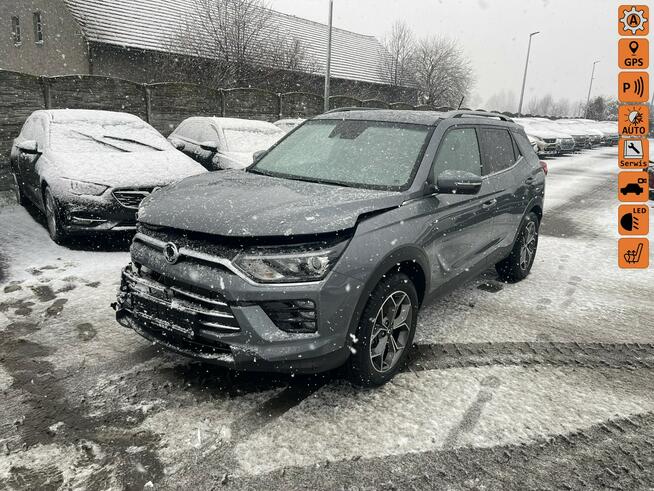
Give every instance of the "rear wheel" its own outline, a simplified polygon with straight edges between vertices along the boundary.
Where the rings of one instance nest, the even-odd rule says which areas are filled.
[[[403,368],[415,334],[418,309],[418,297],[415,287],[409,277],[402,273],[395,273],[381,280],[371,295],[361,317],[357,333],[358,340],[355,346],[356,351],[351,356],[348,363],[350,378],[355,385],[366,387],[378,386],[384,384]]]
[[[24,206],[27,204],[27,200],[19,181],[17,174],[12,171],[13,188],[15,196],[17,202],[20,206]]]
[[[525,217],[518,236],[510,255],[496,265],[496,269],[501,279],[505,281],[515,282],[523,279],[527,277],[534,262],[537,249],[538,239],[539,220],[535,213],[531,212]]]
[[[49,188],[50,187],[46,187],[44,193],[44,203],[45,213],[48,231],[51,238],[54,242],[60,244],[66,241],[67,235],[61,223],[59,208],[56,201]]]

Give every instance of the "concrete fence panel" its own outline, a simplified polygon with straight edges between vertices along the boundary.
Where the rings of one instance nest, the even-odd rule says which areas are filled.
[[[347,107],[359,107],[362,105],[361,101],[355,98],[348,96],[341,95],[338,95],[330,97],[330,109],[333,109]]]
[[[0,189],[6,188],[8,184],[9,168],[9,157],[13,140],[19,133],[24,122],[33,111],[45,108],[43,85],[39,77],[16,72],[0,70]]]
[[[88,76],[61,76],[46,78],[48,99],[47,104],[51,108],[88,109],[119,111],[134,114],[142,118],[147,119],[146,93],[143,85],[130,81],[108,77]]]
[[[280,100],[278,94],[264,90],[251,88],[223,89],[224,109],[225,107],[224,116],[245,119],[255,119],[273,122],[279,119],[280,111]]]
[[[165,83],[151,84],[146,86],[149,99],[149,123],[167,137],[176,127],[182,121],[188,117],[195,116],[222,116],[223,110],[223,96],[221,91],[194,84],[180,83]]]
[[[361,105],[362,107],[373,108],[384,109],[388,109],[390,108],[390,104],[384,101],[376,99],[370,99],[362,101]]]
[[[282,118],[309,118],[322,113],[324,108],[324,98],[320,95],[304,92],[288,92],[280,95],[281,103],[281,114]]]

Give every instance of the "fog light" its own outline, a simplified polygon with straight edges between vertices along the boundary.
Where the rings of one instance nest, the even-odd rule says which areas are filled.
[[[317,329],[317,316],[314,302],[310,300],[293,300],[289,301],[273,301],[260,303],[261,307],[275,325],[281,330],[291,333],[314,333]]]

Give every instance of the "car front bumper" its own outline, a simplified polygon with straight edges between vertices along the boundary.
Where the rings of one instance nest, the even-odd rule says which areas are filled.
[[[136,225],[137,201],[126,207],[115,195],[122,191],[108,190],[99,196],[86,195],[76,196],[68,194],[57,198],[61,225],[68,234],[77,234],[111,232],[133,231]],[[147,195],[149,191],[142,191],[141,199]]]
[[[161,253],[135,240],[131,250],[133,262],[123,270],[120,290],[115,305],[117,322],[167,349],[192,358],[241,370],[295,373],[315,373],[341,366],[350,354],[347,338],[357,299],[356,294],[363,286],[358,280],[333,272],[320,282],[300,283],[284,285],[254,284],[226,269],[209,264],[181,262],[174,264],[168,263]],[[311,301],[315,306],[316,331],[309,333],[293,333],[282,330],[275,323],[264,306],[273,302]],[[153,308],[143,307],[142,295],[157,296],[159,305]],[[217,322],[210,322],[217,315],[223,318]],[[215,308],[208,307],[213,301]],[[190,291],[195,298],[187,296]],[[163,296],[156,291],[163,290]]]

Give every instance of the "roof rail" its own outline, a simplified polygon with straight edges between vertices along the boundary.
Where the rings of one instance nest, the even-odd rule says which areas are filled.
[[[514,122],[511,118],[499,113],[480,111],[458,111],[450,117],[454,118],[458,118],[466,116],[482,117],[491,118],[496,118],[508,122]]]
[[[363,107],[351,106],[349,107],[344,107],[331,109],[321,114],[327,114],[337,112],[345,112],[361,110],[375,110],[380,108]]]

